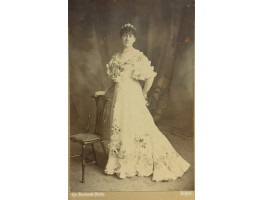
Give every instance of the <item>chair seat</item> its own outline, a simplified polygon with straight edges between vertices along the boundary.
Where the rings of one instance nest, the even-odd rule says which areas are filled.
[[[85,142],[91,142],[96,140],[100,140],[101,138],[100,136],[95,134],[89,133],[80,133],[78,134],[77,134],[70,136],[70,138],[78,141]]]

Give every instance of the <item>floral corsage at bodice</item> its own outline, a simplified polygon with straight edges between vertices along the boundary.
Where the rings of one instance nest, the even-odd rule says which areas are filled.
[[[147,78],[154,77],[156,76],[156,72],[153,71],[153,66],[151,66],[151,62],[148,59],[143,53],[138,50],[134,50],[123,56],[119,52],[113,55],[110,61],[106,66],[107,70],[107,73],[111,79],[112,78],[115,82],[119,82],[121,77],[124,73],[124,72],[128,72],[129,76],[137,80],[146,80]]]

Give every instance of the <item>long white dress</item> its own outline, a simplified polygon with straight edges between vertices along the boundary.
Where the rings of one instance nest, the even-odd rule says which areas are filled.
[[[148,78],[156,76],[156,72],[154,72],[151,63],[145,55],[138,50],[134,49],[127,55],[123,56],[119,53],[114,54],[110,62],[106,65],[107,69],[107,74],[116,82],[114,91],[113,104],[111,114],[111,133],[110,137],[108,162],[104,171],[107,174],[117,174],[118,178],[123,178],[135,176],[152,176],[152,181],[168,181],[175,180],[183,175],[191,165],[181,157],[176,151],[165,136],[159,130],[155,124],[151,115],[146,105],[146,102],[143,96],[141,85],[138,80],[144,80]]]

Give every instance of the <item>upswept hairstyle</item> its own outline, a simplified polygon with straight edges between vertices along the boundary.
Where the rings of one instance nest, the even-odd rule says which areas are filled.
[[[132,25],[128,23],[128,24],[123,25],[120,30],[120,34],[121,38],[124,34],[133,34],[135,38],[136,36],[136,28]]]

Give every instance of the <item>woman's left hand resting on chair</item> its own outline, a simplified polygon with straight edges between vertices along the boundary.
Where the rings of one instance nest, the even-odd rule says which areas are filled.
[[[101,91],[99,91],[95,92],[95,96],[103,95],[107,95],[110,90],[114,88],[115,84],[114,82],[108,89]]]
[[[106,91],[97,91],[96,93],[95,91],[95,96],[104,95],[106,94]]]

